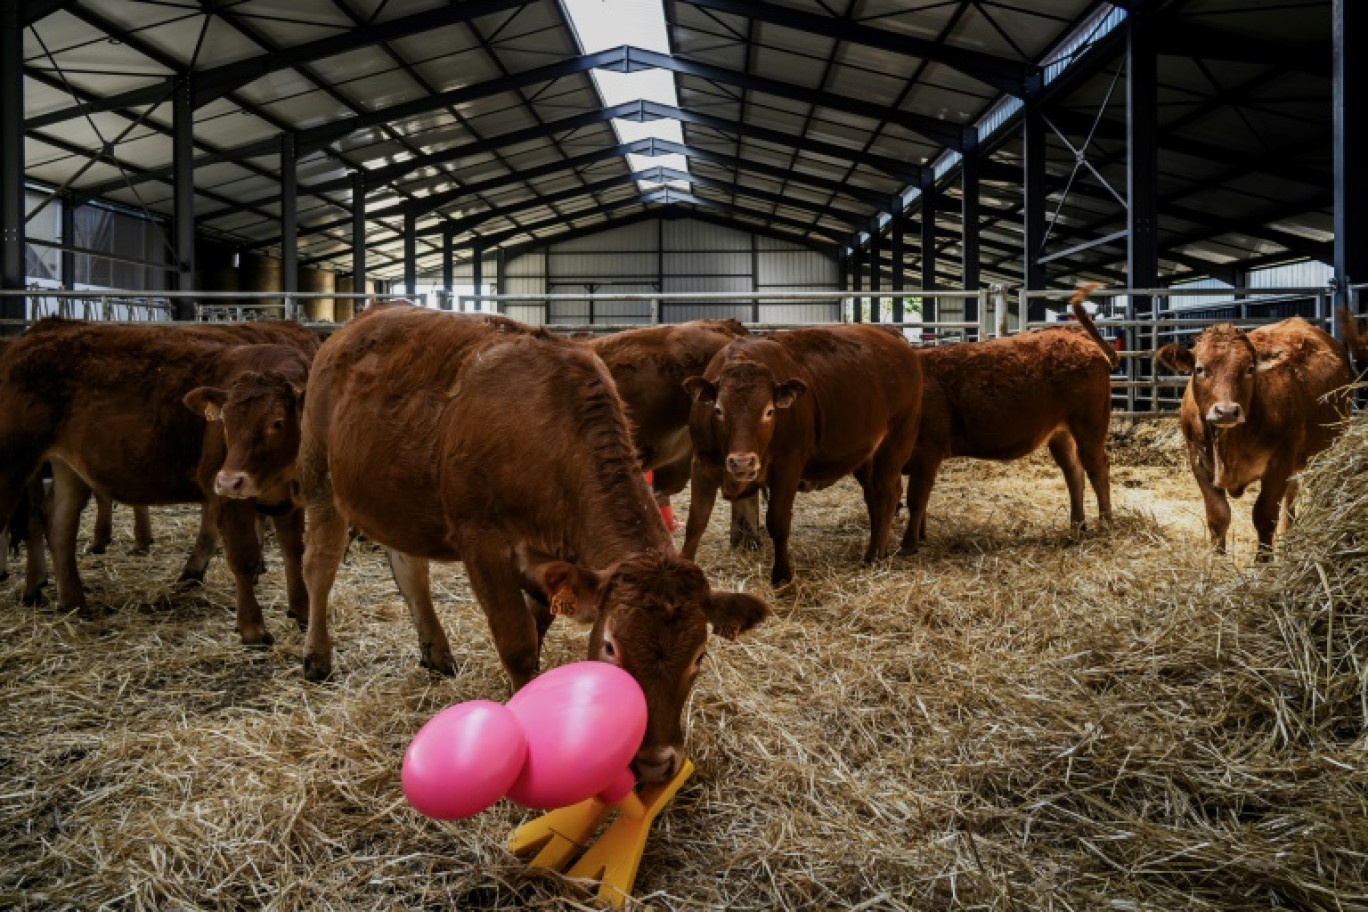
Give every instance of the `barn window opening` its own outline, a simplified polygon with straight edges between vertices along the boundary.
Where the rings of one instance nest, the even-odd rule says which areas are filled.
[[[670,53],[664,9],[660,0],[561,0],[583,55],[623,46],[632,46],[666,55]],[[596,69],[590,72],[603,103],[609,107],[642,100],[678,107],[678,98],[673,72],[660,69],[648,69],[625,73]],[[617,119],[611,121],[620,143],[630,143],[640,139],[657,138],[683,144],[683,130],[679,121],[670,117],[641,122]],[[675,153],[650,156],[635,154],[627,155],[629,168],[635,173],[662,167],[688,173],[687,156]],[[673,187],[688,190],[689,182],[657,174],[637,182],[642,193]]]

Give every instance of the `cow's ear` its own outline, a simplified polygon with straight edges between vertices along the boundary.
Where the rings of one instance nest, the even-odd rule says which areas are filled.
[[[682,383],[694,402],[711,402],[717,399],[717,387],[715,383],[700,376],[694,376],[685,379]]]
[[[764,601],[744,593],[724,592],[712,592],[705,607],[705,612],[715,634],[730,640],[735,640],[739,635],[748,631],[766,619],[772,613]]]
[[[1256,359],[1256,366],[1259,371],[1266,371],[1278,367],[1287,361],[1291,354],[1285,349],[1274,349],[1274,350],[1258,353]]]
[[[204,417],[210,422],[222,420],[222,408],[228,397],[228,391],[207,387],[199,387],[184,395],[183,401],[189,410]]]
[[[293,391],[297,410],[301,412],[304,406],[305,400],[306,389],[305,385],[297,383],[292,383],[291,387]]]
[[[774,403],[777,408],[788,408],[795,402],[797,398],[807,391],[808,387],[803,380],[793,378],[776,385],[774,395]]]
[[[1160,362],[1170,369],[1179,372],[1188,373],[1193,370],[1195,363],[1191,349],[1176,343],[1168,343],[1159,349],[1157,355]]]
[[[590,569],[564,561],[551,560],[532,568],[532,573],[546,597],[553,615],[571,617],[585,623],[593,623],[597,617],[603,578]]]

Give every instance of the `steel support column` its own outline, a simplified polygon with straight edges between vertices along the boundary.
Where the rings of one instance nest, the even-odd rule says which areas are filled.
[[[1347,284],[1368,282],[1368,166],[1362,159],[1368,147],[1368,120],[1363,115],[1368,99],[1368,61],[1363,52],[1363,42],[1368,39],[1368,9],[1361,0],[1333,0],[1333,110],[1334,132],[1334,275],[1340,294],[1338,303],[1351,304],[1347,292]],[[1368,294],[1358,298],[1358,311],[1363,313],[1368,305]]]
[[[1154,288],[1158,283],[1158,172],[1157,27],[1151,6],[1133,9],[1127,20],[1127,118],[1128,282],[1132,288]],[[1136,412],[1137,359],[1124,359],[1127,375],[1127,411]],[[1124,332],[1124,347],[1131,351],[1156,348],[1156,340],[1144,337],[1132,327]],[[1150,314],[1154,305],[1152,298],[1131,296],[1127,300],[1127,320]]]
[[[0,243],[3,247],[0,265],[0,289],[22,290],[26,283],[24,183],[23,68],[23,18],[20,0],[0,0]],[[27,312],[24,298],[0,298],[0,318],[22,320]],[[0,334],[18,333],[21,326],[0,325]]]
[[[449,229],[444,232],[442,239],[442,282],[446,295],[444,309],[450,310],[452,306],[452,297],[454,293],[454,232]]]
[[[851,251],[850,259],[851,279],[851,290],[857,292],[862,291],[861,251],[858,247]],[[853,322],[862,322],[862,298],[852,298]]]
[[[183,291],[193,290],[195,269],[194,180],[194,101],[192,79],[187,75],[177,77],[173,98],[173,212],[177,289]],[[193,299],[177,299],[175,306],[176,320],[193,320],[195,315]]]
[[[281,268],[282,290],[289,295],[299,292],[298,273],[298,191],[296,141],[293,133],[287,131],[280,135],[279,161],[281,194]]]
[[[353,287],[355,293],[367,293],[366,235],[366,208],[365,204],[366,190],[365,172],[359,170],[352,175],[352,253]]]
[[[1046,126],[1043,115],[1036,104],[1027,104],[1023,120],[1023,193],[1024,197],[1023,218],[1023,267],[1024,287],[1029,291],[1042,290],[1046,287],[1046,271],[1041,261],[1046,231]],[[1030,300],[1027,313],[1019,316],[1024,321],[1044,320],[1046,303],[1042,300]]]
[[[484,251],[482,247],[475,244],[472,248],[472,284],[476,295],[483,294],[483,263]],[[476,310],[483,310],[483,302],[476,302]]]
[[[65,289],[74,290],[76,281],[75,274],[75,254],[72,249],[75,245],[75,212],[77,205],[69,195],[64,195],[60,202],[60,225],[62,249],[60,255],[60,282]]]
[[[937,286],[936,207],[936,191],[933,178],[922,181],[920,198],[922,203],[920,233],[921,265],[921,288],[928,291],[935,290]],[[939,308],[938,299],[923,298],[923,321],[934,321],[939,319]]]
[[[417,241],[417,232],[416,227],[417,217],[416,212],[410,208],[406,208],[404,214],[404,278],[407,295],[416,295],[417,275],[416,255]]]
[[[980,284],[980,267],[981,259],[980,236],[981,225],[980,186],[981,163],[976,128],[967,128],[965,138],[962,167],[962,267],[963,285],[966,291],[976,292]],[[967,296],[964,300],[964,321],[971,322],[978,319],[978,296]]]
[[[892,319],[894,323],[902,323],[905,319],[903,298],[901,294],[905,287],[904,264],[904,243],[905,217],[900,211],[893,216],[890,226],[890,253],[892,260],[890,283],[895,294],[893,301]]]
[[[870,238],[869,250],[870,278],[869,289],[872,293],[882,290],[880,257],[881,253],[880,236],[876,227]],[[880,323],[880,301],[876,298],[870,298],[870,323]]]

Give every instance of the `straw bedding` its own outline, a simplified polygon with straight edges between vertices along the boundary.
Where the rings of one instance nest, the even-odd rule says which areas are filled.
[[[923,554],[862,569],[863,509],[853,482],[799,499],[793,537],[797,583],[778,595],[767,587],[768,556],[728,552],[721,508],[699,557],[716,585],[762,593],[777,616],[739,644],[715,644],[690,705],[688,746],[699,772],[657,822],[636,885],[640,906],[667,909],[1368,909],[1365,635],[1368,631],[1368,419],[1362,419],[1304,480],[1300,523],[1271,566],[1253,567],[1248,495],[1237,503],[1232,556],[1207,553],[1199,498],[1172,432],[1118,433],[1113,454],[1116,522],[1068,541],[1064,484],[1046,456],[1011,465],[950,463],[934,494]],[[408,739],[433,712],[460,700],[507,696],[496,655],[458,565],[434,572],[435,595],[461,666],[452,680],[419,669],[412,625],[374,546],[354,545],[338,581],[335,682],[306,686],[299,667],[303,636],[287,626],[277,556],[259,591],[277,643],[270,651],[244,651],[233,629],[231,579],[218,559],[203,589],[181,593],[169,586],[196,528],[193,509],[154,510],[158,542],[151,557],[129,556],[129,512],[120,509],[110,554],[80,558],[93,603],[110,608],[94,620],[19,606],[12,581],[0,601],[0,907],[27,909],[421,909],[593,907],[589,893],[557,877],[527,871],[501,847],[525,812],[505,802],[467,822],[422,820],[403,800],[397,770]],[[581,657],[584,631],[561,622],[547,640],[548,664]]]

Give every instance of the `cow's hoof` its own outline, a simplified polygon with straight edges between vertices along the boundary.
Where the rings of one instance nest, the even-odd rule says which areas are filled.
[[[332,675],[331,659],[320,656],[304,656],[304,676],[306,681],[320,683],[328,681]]]
[[[107,545],[103,543],[95,543],[93,542],[86,547],[86,553],[100,555],[106,553]]]
[[[242,638],[243,645],[248,648],[257,649],[266,649],[274,645],[274,637],[267,631],[262,631],[261,633],[250,637],[245,634]]]
[[[433,661],[425,658],[420,660],[421,667],[446,677],[453,677],[456,673],[454,662],[449,659],[445,662],[439,661]]]
[[[780,573],[772,573],[771,578],[771,584],[773,588],[778,589],[783,587],[792,582],[793,578],[792,571]]]
[[[42,602],[42,591],[41,589],[34,591],[26,591],[21,594],[21,603],[26,606],[36,606]]]
[[[203,584],[204,574],[182,573],[175,582],[176,589],[187,589],[199,587]]]
[[[9,579],[9,573],[6,569],[5,571],[0,571],[0,582],[3,582]]]
[[[290,612],[286,615],[293,620],[298,630],[301,632],[307,631],[309,621],[307,611],[303,615]]]

